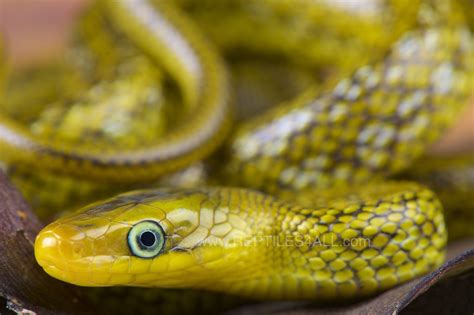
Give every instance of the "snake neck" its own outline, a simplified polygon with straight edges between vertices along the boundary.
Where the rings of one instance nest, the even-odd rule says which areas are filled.
[[[352,297],[368,295],[407,281],[432,269],[444,260],[445,228],[440,204],[431,192],[417,185],[407,183],[401,186],[388,184],[377,187],[364,187],[364,192],[342,193],[337,197],[326,192],[329,201],[300,198],[299,203],[310,207],[297,206],[291,201],[282,201],[261,193],[242,189],[219,189],[208,194],[216,207],[212,212],[213,222],[209,229],[209,235],[195,247],[187,252],[197,264],[192,268],[182,270],[182,274],[174,276],[163,282],[171,287],[195,287],[208,290],[221,291],[255,298],[270,299],[294,299]],[[201,209],[201,219],[203,211],[210,210],[205,207]],[[156,285],[163,285],[162,281],[156,281]],[[314,207],[315,202],[322,206]]]

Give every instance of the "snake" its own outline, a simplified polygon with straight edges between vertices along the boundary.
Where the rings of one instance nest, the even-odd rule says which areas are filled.
[[[191,31],[185,22],[178,22],[182,19],[166,8],[155,12],[156,16],[147,19],[147,12],[152,12],[148,3],[139,4],[123,3],[119,5],[110,5],[111,11],[120,19],[122,15],[135,18],[128,23],[120,23],[126,32],[148,51],[156,59],[165,60],[166,70],[174,77],[181,88],[184,102],[194,110],[182,122],[182,126],[168,133],[165,139],[140,150],[124,150],[120,148],[108,152],[95,148],[81,149],[63,142],[59,142],[45,138],[35,137],[27,130],[4,114],[0,123],[0,148],[4,153],[3,160],[12,164],[18,163],[24,165],[39,165],[43,168],[60,172],[66,170],[79,176],[85,173],[94,174],[97,179],[114,179],[118,181],[133,178],[137,180],[145,180],[181,167],[204,157],[222,141],[227,124],[229,107],[228,102],[229,94],[225,70],[218,56],[213,50],[207,49],[206,41],[193,33],[187,35],[185,30]],[[153,45],[149,45],[149,38],[155,38]],[[170,18],[178,25],[170,24]],[[170,42],[174,45],[159,45]]]
[[[414,163],[411,171],[406,171],[396,176],[399,180],[402,176],[404,180],[416,181],[425,185],[434,191],[443,205],[444,211],[445,221],[447,225],[449,240],[459,239],[468,235],[473,235],[469,226],[474,212],[474,203],[471,197],[474,185],[473,153],[469,154],[463,154],[456,156],[448,156],[433,158],[424,157]]]
[[[48,225],[38,235],[35,244],[35,257],[46,272],[55,278],[81,286],[125,286],[202,289],[261,299],[347,299],[371,295],[412,279],[438,267],[444,260],[447,236],[441,204],[430,190],[414,182],[389,181],[385,178],[407,168],[452,122],[461,109],[470,91],[471,69],[470,35],[454,2],[426,1],[405,6],[412,10],[414,29],[399,28],[388,52],[380,53],[380,59],[344,73],[346,77],[327,80],[327,85],[310,89],[285,104],[241,123],[227,136],[230,99],[226,71],[215,47],[196,31],[196,25],[166,1],[130,0],[101,1],[114,26],[174,78],[183,95],[182,100],[191,111],[184,123],[150,147],[106,152],[84,150],[36,137],[4,115],[0,119],[0,147],[8,164],[40,167],[48,171],[114,182],[146,181],[202,159],[224,142],[223,146],[209,163],[212,184],[201,187],[138,190],[87,206]],[[222,19],[236,37],[211,36],[221,50],[235,48],[242,40],[229,21]],[[251,51],[259,51],[262,36],[242,31]],[[298,64],[303,56],[316,65],[323,55],[312,56],[304,49],[288,57]],[[269,1],[277,14],[292,7],[287,1]],[[271,49],[286,56],[287,51],[278,40]],[[270,25],[264,32],[275,31]],[[215,33],[221,28],[212,26]]]
[[[58,220],[46,227],[35,240],[35,257],[46,272],[61,280],[84,286],[98,286],[121,285],[204,289],[262,299],[291,299],[344,298],[367,295],[388,288],[431,270],[443,260],[446,235],[440,204],[430,191],[412,184],[397,185],[386,184],[382,189],[366,188],[360,197],[352,191],[354,203],[339,204],[336,197],[327,207],[307,208],[247,189],[221,188],[135,191],[88,207],[70,216]]]

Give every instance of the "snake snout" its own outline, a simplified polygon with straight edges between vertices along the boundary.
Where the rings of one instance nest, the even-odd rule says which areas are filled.
[[[71,226],[63,225],[58,226],[53,223],[51,227],[47,226],[37,235],[34,247],[35,257],[39,265],[51,276],[60,280],[73,283],[79,285],[92,286],[96,285],[90,280],[94,275],[88,273],[90,265],[90,260],[87,256],[87,250],[88,244],[84,240],[84,233],[73,233],[74,229]]]
[[[35,241],[35,256],[37,261],[42,268],[47,268],[55,265],[58,259],[59,255],[59,249],[58,244],[59,242],[58,235],[51,231],[43,231],[39,233]]]
[[[77,226],[66,224],[57,224],[53,223],[42,230],[37,236],[35,243],[35,254],[39,264],[44,267],[43,263],[48,264],[52,264],[65,269],[65,265],[74,260],[80,259],[85,255],[84,251],[87,247],[86,236],[85,232]]]

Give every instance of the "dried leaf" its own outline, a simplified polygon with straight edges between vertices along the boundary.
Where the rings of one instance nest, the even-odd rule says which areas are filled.
[[[81,293],[81,289],[53,279],[46,274],[36,262],[34,256],[33,247],[35,236],[41,228],[41,224],[31,210],[19,192],[9,182],[4,174],[0,172],[0,296],[6,305],[0,306],[0,314],[5,306],[16,312],[27,313],[31,312],[43,314],[80,313],[85,313],[90,306]]]

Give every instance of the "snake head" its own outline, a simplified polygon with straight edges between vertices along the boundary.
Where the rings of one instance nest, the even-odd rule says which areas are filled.
[[[84,208],[73,214],[62,218],[45,227],[36,238],[35,247],[35,255],[38,262],[48,274],[58,279],[81,286],[104,286],[123,285],[169,287],[194,286],[199,277],[218,269],[222,272],[226,272],[229,260],[236,255],[223,255],[233,250],[223,245],[222,238],[217,237],[210,232],[217,201],[207,193],[199,190],[148,190],[128,193]]]

